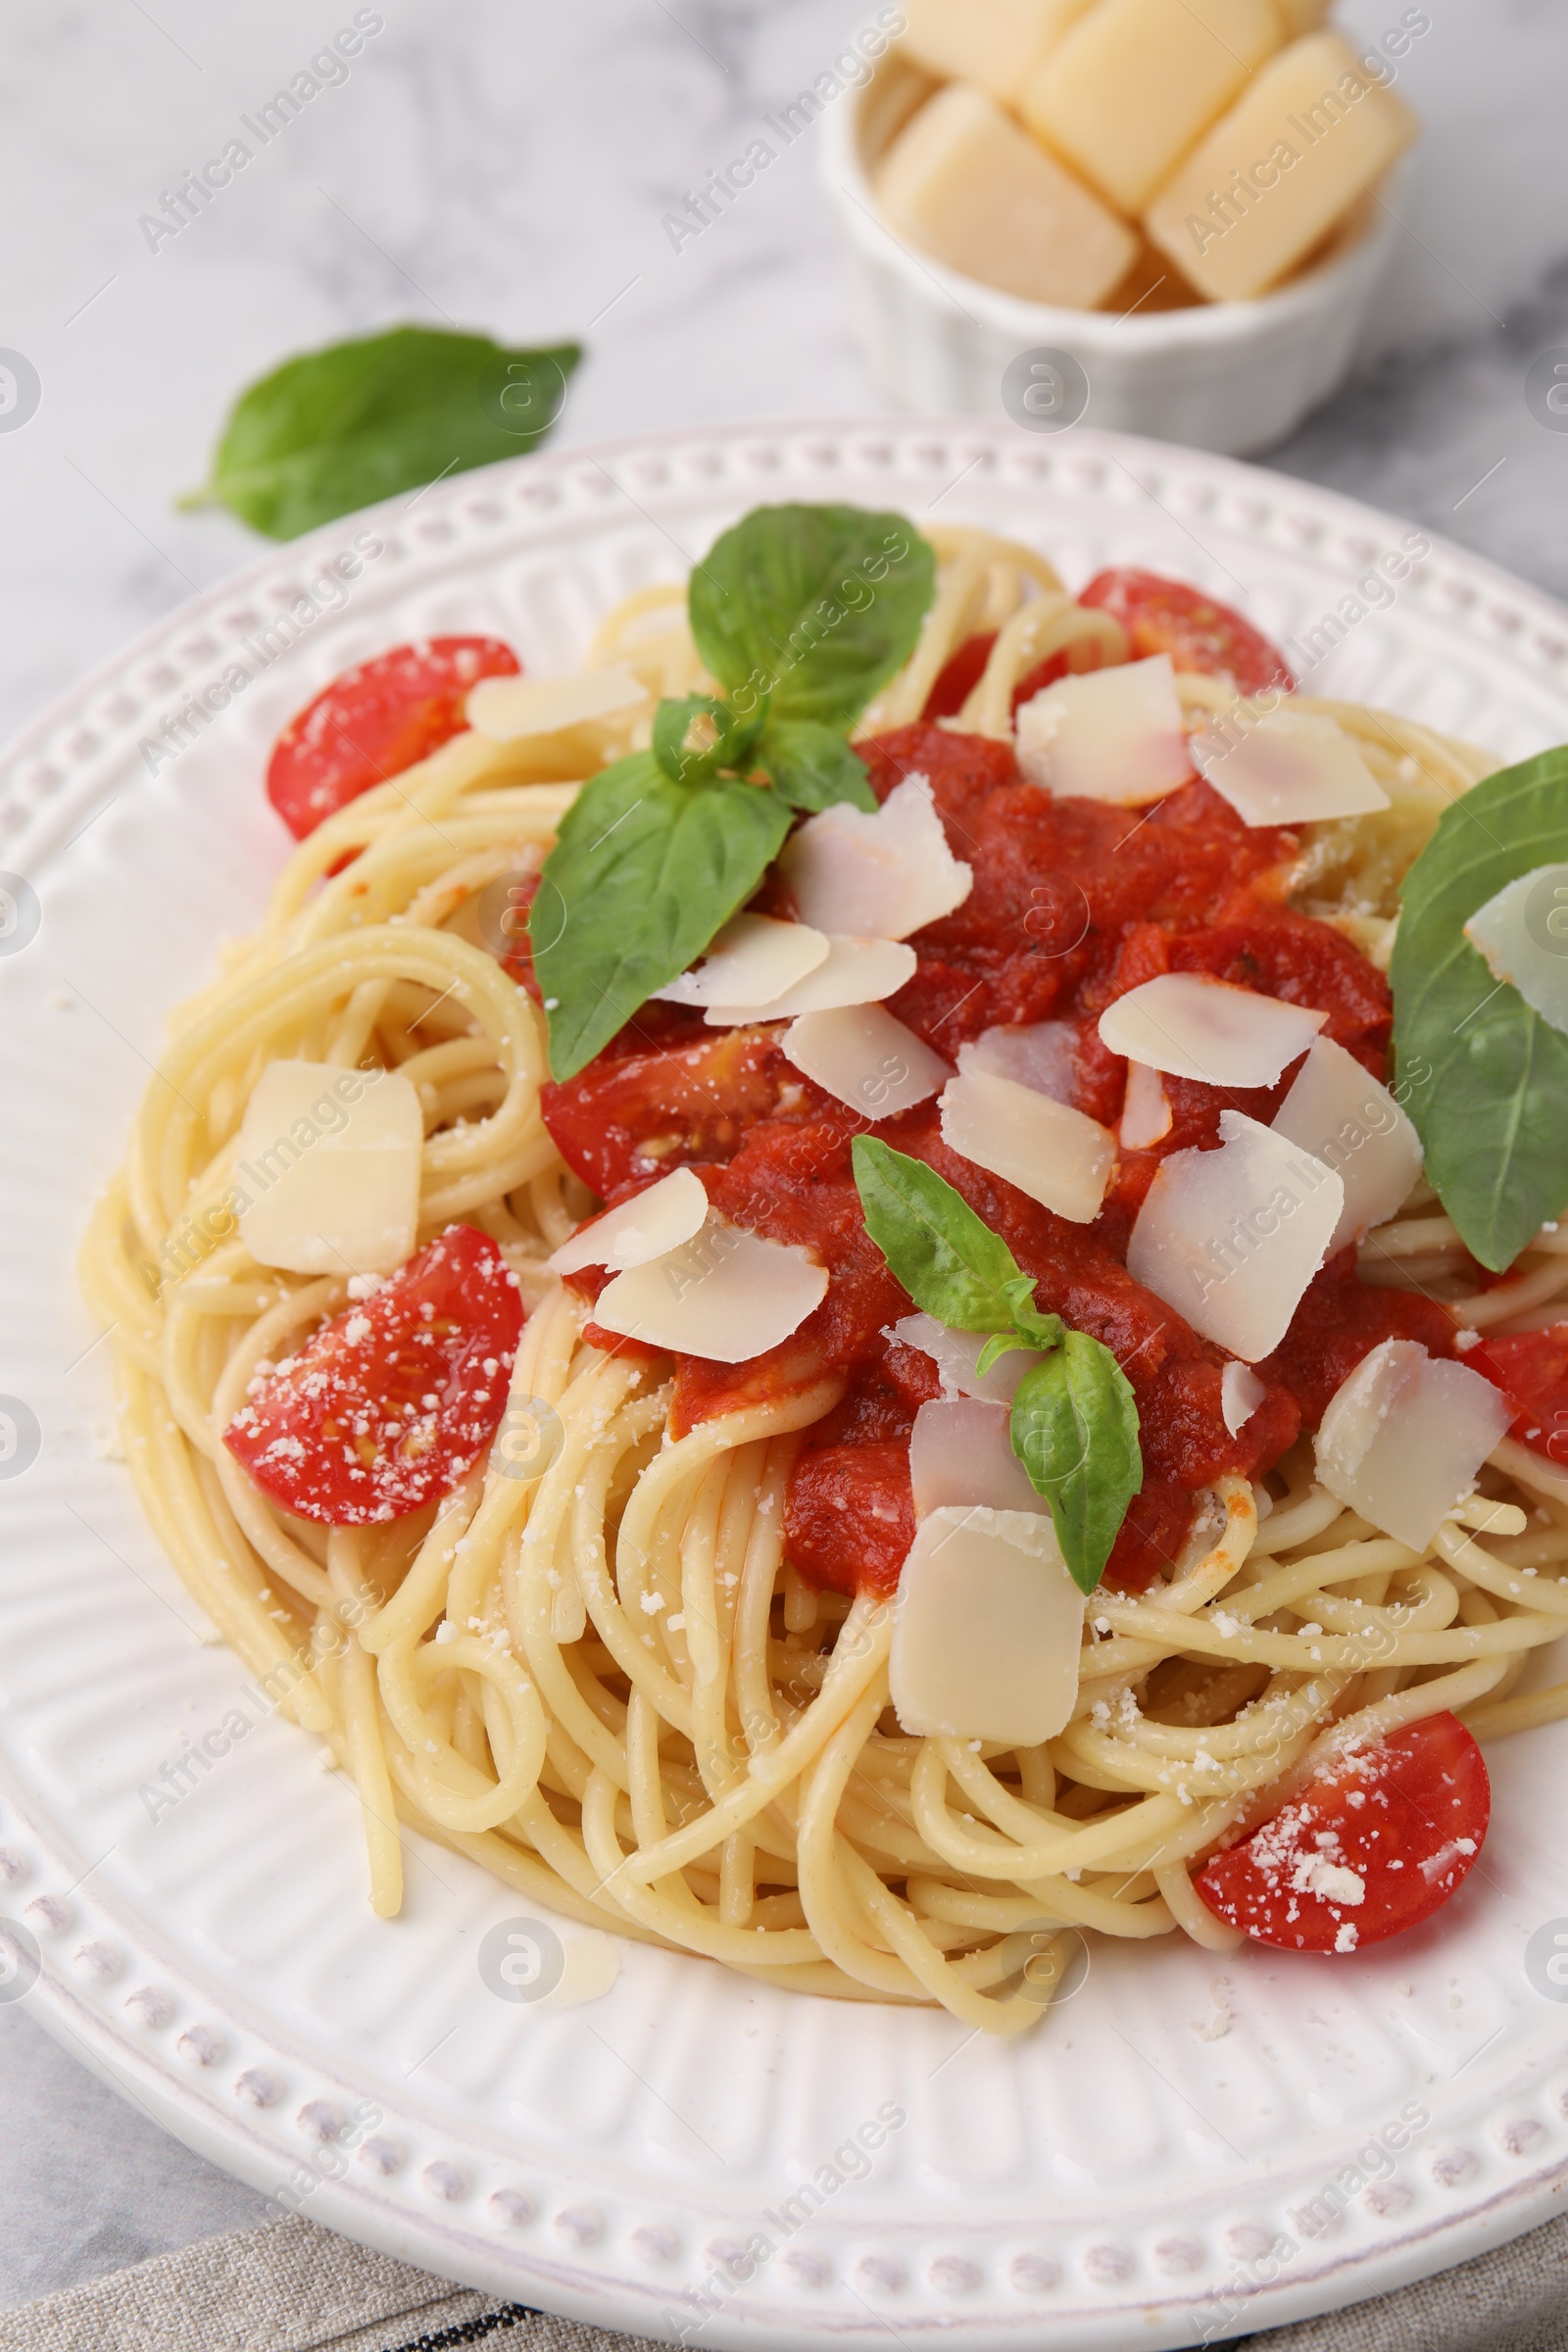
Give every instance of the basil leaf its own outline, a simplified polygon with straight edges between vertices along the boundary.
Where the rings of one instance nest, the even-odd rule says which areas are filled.
[[[879,806],[869,784],[866,766],[840,731],[812,721],[787,720],[768,724],[757,749],[757,760],[770,776],[775,790],[794,809],[816,812],[835,803],[846,802],[872,814]]]
[[[1011,1423],[1012,1447],[1038,1493],[1047,1498],[1062,1555],[1075,1582],[1087,1594],[1098,1587],[1131,1500],[1143,1485],[1138,1413],[1133,1391],[1110,1349],[1085,1333],[1068,1330],[1060,1348],[1026,1374],[1014,1400]]]
[[[658,706],[652,733],[652,752],[665,773],[679,783],[709,782],[726,770],[746,774],[756,763],[756,749],[764,724],[760,718],[741,719],[728,704],[712,697],[695,695],[679,700],[663,700]],[[687,739],[694,718],[707,717],[712,721],[714,740],[706,750],[688,748]]]
[[[689,598],[691,626],[702,660],[746,715],[769,695],[774,719],[809,720],[843,729],[854,723],[878,688],[909,659],[934,593],[936,561],[930,547],[902,516],[849,507],[797,505],[759,509],[721,537],[692,574]]]
[[[1038,1314],[1030,1309],[1026,1328],[1021,1327],[1007,1333],[993,1334],[987,1341],[976,1363],[976,1378],[984,1378],[1006,1353],[1014,1351],[1049,1352],[1060,1345],[1066,1329],[1059,1316]]]
[[[917,1307],[954,1329],[1001,1333],[1015,1329],[1015,1309],[1008,1293],[1020,1280],[1032,1290],[1004,1241],[990,1230],[956,1191],[930,1167],[863,1134],[853,1143],[853,1164],[867,1230]]]
[[[537,446],[555,423],[581,352],[576,344],[534,350],[502,346],[486,336],[418,326],[403,326],[291,359],[241,393],[222,431],[208,487],[181,503],[188,506],[222,504],[254,528],[275,539],[289,539],[334,517],[455,472],[513,457]]]
[[[1035,1280],[1020,1272],[1017,1277],[1003,1287],[1012,1310],[1015,1329],[1021,1344],[1048,1350],[1059,1346],[1065,1327],[1058,1315],[1041,1313],[1033,1304]]]
[[[613,764],[587,782],[564,820],[545,865],[530,923],[535,970],[548,1010],[552,1074],[562,1080],[582,1069],[655,992],[689,967],[732,914],[750,898],[790,829],[790,812],[771,791],[723,780],[695,788],[672,782],[650,753],[639,753]]]
[[[1511,985],[1497,985],[1484,959],[1463,936],[1463,923],[1510,881],[1568,856],[1568,747],[1490,777],[1450,806],[1406,880],[1391,975],[1396,1004],[1396,1085],[1425,1148],[1427,1174],[1469,1250],[1494,1273],[1507,1269],[1540,1227],[1568,1208],[1568,1038],[1538,1018]]]

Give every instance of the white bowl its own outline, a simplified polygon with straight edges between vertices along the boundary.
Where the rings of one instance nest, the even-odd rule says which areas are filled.
[[[1031,303],[953,270],[902,241],[881,220],[869,174],[911,108],[920,76],[894,52],[870,79],[823,117],[822,176],[846,244],[857,323],[878,390],[894,408],[933,415],[1021,413],[1002,400],[1003,375],[1020,356],[1076,363],[1088,386],[1058,368],[1048,414],[1030,419],[1035,430],[1058,430],[1078,420],[1232,455],[1253,452],[1280,440],[1344,382],[1390,254],[1397,221],[1375,202],[1362,206],[1320,264],[1277,293],[1250,301],[1116,316]]]

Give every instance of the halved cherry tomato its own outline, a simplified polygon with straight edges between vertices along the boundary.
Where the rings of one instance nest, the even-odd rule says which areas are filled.
[[[921,713],[922,721],[929,723],[956,715],[981,679],[996,642],[997,632],[968,637],[954,653],[938,676]]]
[[[1063,649],[1046,659],[1023,676],[1014,688],[1011,707],[1014,717],[1021,708],[1052,684],[1070,674],[1080,674],[1105,665],[1098,644],[1079,648],[1081,657],[1086,651],[1093,658],[1080,660],[1075,663],[1069,649]]]
[[[971,637],[959,646],[938,676],[921,715],[924,724],[956,715],[982,677],[996,642],[996,632]],[[1021,706],[1069,671],[1073,665],[1067,650],[1054,653],[1025,674],[1014,688],[1011,705],[1014,715]],[[1094,668],[1102,665],[1098,658],[1085,665]]]
[[[607,1200],[629,1185],[682,1166],[728,1161],[738,1152],[749,1128],[801,1110],[809,1098],[771,1031],[739,1027],[717,1033],[699,1029],[693,1043],[610,1058],[600,1057],[573,1078],[542,1089],[541,1107],[545,1124],[568,1167]]]
[[[340,674],[288,723],[273,749],[266,781],[269,797],[296,839],[301,839],[363,793],[423,760],[466,726],[465,708],[468,691],[482,677],[518,674],[521,665],[508,645],[489,637],[445,636],[399,647]]]
[[[1337,1759],[1299,1796],[1242,1842],[1213,1856],[1194,1880],[1196,1889],[1209,1909],[1253,1939],[1278,1949],[1344,1953],[1381,1941],[1426,1921],[1451,1896],[1473,1867],[1487,1833],[1492,1798],[1486,1765],[1474,1739],[1451,1713],[1440,1713]]]
[[[1282,654],[1239,613],[1192,586],[1136,568],[1120,567],[1100,572],[1078,596],[1079,604],[1110,613],[1127,629],[1135,660],[1169,654],[1176,668],[1225,679],[1244,695],[1257,694],[1271,685],[1294,691],[1296,681]]]
[[[1560,1322],[1545,1329],[1504,1337],[1491,1337],[1462,1359],[1467,1366],[1493,1381],[1513,1403],[1517,1416],[1510,1434],[1560,1466],[1568,1466],[1568,1322]]]
[[[287,1360],[252,1384],[249,1400],[224,1434],[224,1443],[266,1494],[292,1515],[334,1526],[369,1525],[403,1517],[455,1487],[480,1458],[502,1418],[524,1314],[517,1283],[496,1243],[469,1226],[454,1225],[370,1295],[328,1321]]]

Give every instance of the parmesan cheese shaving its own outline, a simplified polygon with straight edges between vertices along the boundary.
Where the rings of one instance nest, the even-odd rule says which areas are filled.
[[[1444,1518],[1472,1491],[1481,1466],[1505,1436],[1513,1418],[1512,1405],[1493,1384],[1461,1364],[1435,1359],[1415,1342],[1390,1340],[1371,1351],[1337,1391],[1325,1413],[1316,1443],[1318,1477],[1328,1490],[1385,1533],[1420,1551],[1427,1547]]]
[[[936,1365],[944,1398],[974,1397],[1010,1405],[1026,1373],[1045,1359],[1041,1352],[1029,1349],[1008,1350],[982,1378],[975,1370],[989,1335],[955,1330],[920,1312],[887,1328],[883,1336],[929,1355]]]
[[[750,913],[738,914],[717,933],[701,963],[654,993],[658,1000],[693,1006],[720,1005],[746,1008],[757,1018],[755,1008],[768,1004],[828,960],[830,943],[821,932],[808,926]]]
[[[1309,1284],[1325,1260],[1346,1200],[1343,1181],[1331,1168],[1245,1115],[1227,1109],[1220,1114],[1221,1149],[1180,1151],[1161,1162],[1133,1230],[1127,1259],[1129,1273],[1185,1317],[1192,1327],[1248,1363],[1259,1360],[1279,1346]]]
[[[1011,1417],[1006,1405],[976,1399],[926,1402],[918,1408],[911,1435],[909,1462],[916,1519],[920,1522],[937,1509],[977,1507],[1025,1512],[1048,1510],[1011,1446]]]
[[[996,1026],[984,1031],[978,1039],[959,1048],[958,1074],[987,1073],[1004,1078],[1069,1104],[1074,1091],[1077,1025],[1069,1020],[1053,1020],[1029,1026]]]
[[[1036,1201],[1073,1222],[1092,1223],[1100,1212],[1115,1162],[1115,1144],[1107,1131],[1084,1113],[1005,1078],[973,1070],[952,1080],[941,1097],[941,1126],[945,1143],[980,1167],[1011,1183]]]
[[[973,887],[972,869],[952,856],[927,777],[913,773],[898,786],[875,815],[839,803],[808,820],[787,844],[777,863],[792,892],[802,921],[833,935],[903,940],[963,905]]]
[[[1414,1126],[1387,1089],[1365,1071],[1353,1055],[1328,1038],[1317,1039],[1272,1124],[1274,1132],[1340,1173],[1345,1189],[1345,1206],[1329,1246],[1332,1254],[1396,1214],[1422,1172],[1422,1147]]]
[[[709,1004],[705,1016],[706,1026],[720,1027],[797,1017],[804,1014],[881,1002],[895,994],[912,978],[918,963],[914,950],[897,941],[827,936],[828,953],[824,960],[776,998],[758,1005]]]
[[[1049,1515],[1008,1510],[939,1508],[922,1521],[902,1571],[895,1607],[890,1665],[890,1693],[904,1731],[910,1736],[992,1740],[1032,1746],[1059,1734],[1077,1701],[1085,1598],[1065,1569]]]
[[[907,1028],[877,1004],[808,1013],[795,1021],[780,1041],[786,1057],[826,1092],[872,1122],[888,1118],[930,1098],[951,1078],[950,1066]]]
[[[1129,1064],[1123,1111],[1119,1132],[1119,1143],[1124,1151],[1146,1151],[1163,1139],[1173,1126],[1173,1114],[1158,1070],[1133,1060]]]
[[[1058,795],[1083,797],[1127,807],[1145,806],[1194,779],[1171,659],[1164,656],[1057,680],[1021,708],[1017,715],[1017,757],[1029,780]]]
[[[399,1073],[367,1072],[297,1060],[279,1060],[265,1067],[250,1097],[238,1142],[232,1184],[241,1239],[257,1264],[309,1274],[387,1274],[413,1255],[416,1238],[424,1129],[420,1101],[413,1084]]]
[[[1285,707],[1255,719],[1230,741],[1216,730],[1198,735],[1190,747],[1195,766],[1250,827],[1262,827],[1337,819],[1385,810],[1392,805],[1353,739],[1329,716]]]
[[[1221,1409],[1226,1428],[1232,1436],[1238,1435],[1267,1396],[1265,1384],[1244,1363],[1230,1362],[1224,1369],[1221,1386]]]
[[[1224,1088],[1250,1089],[1274,1086],[1288,1065],[1307,1052],[1328,1016],[1200,973],[1170,973],[1150,980],[1118,999],[1101,1017],[1098,1033],[1108,1051],[1164,1073]]]
[[[562,1245],[547,1261],[552,1270],[563,1276],[596,1264],[618,1272],[645,1264],[677,1249],[700,1233],[709,1215],[709,1200],[701,1181],[690,1168],[682,1168],[660,1180],[633,1199],[600,1216]]]
[[[1540,866],[1509,884],[1482,906],[1464,926],[1465,935],[1485,959],[1495,980],[1513,985],[1533,1011],[1556,1030],[1568,1033],[1568,863]]]
[[[593,1319],[604,1328],[647,1345],[724,1363],[745,1362],[789,1339],[827,1295],[828,1273],[800,1247],[780,1244],[738,1228],[710,1214],[701,1233],[679,1248],[620,1274],[600,1294]]]

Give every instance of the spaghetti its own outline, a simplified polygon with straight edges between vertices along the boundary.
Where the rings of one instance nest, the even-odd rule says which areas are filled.
[[[360,1792],[375,1912],[400,1909],[403,1823],[465,1853],[533,1902],[788,1986],[864,2000],[937,2002],[972,2027],[1009,2034],[1034,2023],[1067,1966],[1072,1929],[1140,1939],[1180,1932],[1214,1949],[1240,1939],[1194,1891],[1193,1871],[1216,1846],[1279,1813],[1331,1754],[1448,1711],[1488,1738],[1568,1714],[1568,1685],[1519,1693],[1531,1653],[1568,1633],[1568,1474],[1512,1439],[1423,1551],[1393,1542],[1315,1484],[1310,1446],[1298,1444],[1263,1480],[1215,1483],[1165,1576],[1144,1592],[1102,1589],[1091,1604],[1076,1712],[1060,1736],[1032,1750],[904,1734],[889,1702],[890,1601],[813,1587],[787,1556],[786,1493],[804,1434],[840,1400],[835,1378],[671,1431],[669,1363],[589,1344],[589,1308],[545,1263],[598,1203],[565,1165],[540,1111],[547,1067],[543,1016],[496,954],[581,779],[647,739],[647,721],[609,717],[548,742],[496,743],[467,732],[331,816],[295,851],[259,932],[182,1011],[84,1252],[85,1289],[115,1340],[125,1455],[156,1533],[197,1602],[295,1722],[327,1744]],[[511,1377],[511,1410],[488,1456],[437,1502],[384,1525],[321,1527],[277,1510],[223,1444],[253,1383],[349,1299],[346,1280],[286,1276],[251,1260],[225,1209],[244,1109],[262,1070],[282,1057],[402,1072],[424,1108],[420,1240],[462,1219],[499,1246],[529,1312]],[[918,720],[947,665],[979,635],[995,641],[949,730],[1005,741],[1017,684],[1055,655],[1071,668],[1129,658],[1121,622],[1076,603],[1033,552],[974,531],[936,530],[939,590],[914,657],[865,716],[862,738]],[[1293,901],[1386,966],[1401,878],[1448,803],[1494,767],[1484,755],[1371,709],[1304,701],[1351,732],[1392,803],[1387,814],[1307,828]],[[1362,1247],[1362,1283],[1435,1296],[1463,1327],[1496,1336],[1549,1323],[1568,1297],[1568,1233],[1543,1232],[1503,1283],[1481,1291],[1453,1225],[1425,1186]],[[599,630],[589,666],[627,665],[658,696],[708,688],[675,590],[652,589],[624,604]],[[1192,726],[1235,703],[1227,684],[1193,674],[1179,681]]]

